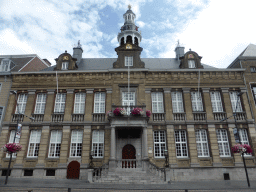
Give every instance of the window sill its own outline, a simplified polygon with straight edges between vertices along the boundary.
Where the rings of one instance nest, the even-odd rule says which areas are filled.
[[[25,158],[24,159],[24,160],[35,161],[39,160],[38,159],[38,157],[27,157]]]
[[[59,160],[59,157],[49,157],[47,158],[45,159],[47,160]]]

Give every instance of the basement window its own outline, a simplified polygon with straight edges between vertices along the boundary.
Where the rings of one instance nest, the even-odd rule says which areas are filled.
[[[33,176],[33,170],[24,170],[24,176]]]
[[[229,173],[223,173],[224,179],[225,180],[230,180],[230,178]]]
[[[1,176],[6,176],[7,174],[7,169],[3,169],[2,172]],[[9,172],[9,177],[11,174],[11,169]]]
[[[55,169],[47,169],[46,172],[46,176],[55,176]]]

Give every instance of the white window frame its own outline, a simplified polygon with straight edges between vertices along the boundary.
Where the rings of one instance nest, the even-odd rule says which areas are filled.
[[[10,71],[10,66],[11,60],[7,59],[3,59],[1,63],[1,71],[6,72],[6,71]]]
[[[248,132],[247,129],[238,129],[240,140],[241,144],[245,144],[250,145],[248,136]],[[252,154],[248,153],[247,155],[247,153],[243,155],[248,156],[252,156]]]
[[[191,97],[192,107],[193,112],[203,112],[204,108],[203,110],[203,104],[201,92],[196,91],[192,91],[191,93]]]
[[[231,157],[230,146],[229,144],[228,133],[226,129],[218,129],[216,130],[217,138],[218,145],[220,157]]]
[[[153,135],[154,143],[154,157],[157,158],[165,158],[164,154],[166,147],[166,131],[162,130],[158,130],[160,131],[154,131],[154,137]]]
[[[75,114],[84,114],[85,110],[85,103],[86,97],[86,93],[82,92],[78,92],[80,93],[75,93],[74,108],[73,114],[74,113]]]
[[[125,66],[133,66],[133,56],[125,56]]]
[[[82,148],[83,134],[83,130],[72,130],[71,135],[70,152],[70,157],[81,157],[82,153]]]
[[[0,122],[1,122],[3,117],[4,111],[4,107],[0,106]]]
[[[17,115],[18,113],[23,114],[25,113],[26,106],[27,100],[28,95],[26,94],[22,94],[24,93],[20,94],[19,93],[15,112]]]
[[[172,102],[173,113],[183,113],[184,111],[183,101],[182,92],[180,91],[174,91],[176,92],[171,92]]]
[[[41,134],[41,130],[31,130],[30,135],[27,157],[31,158],[38,157],[40,144]]]
[[[256,86],[255,85],[251,85],[252,92],[254,100],[255,106],[256,104]]]
[[[34,112],[34,114],[44,114],[45,111],[46,101],[47,94],[45,93],[38,93],[37,95],[35,107]]]
[[[60,154],[61,144],[62,135],[62,131],[60,130],[52,130],[51,133],[49,148],[48,157],[51,158],[59,158]]]
[[[178,158],[187,158],[188,156],[188,151],[187,142],[186,131],[184,130],[175,130],[175,140],[176,156]]]
[[[55,98],[55,102],[54,113],[64,113],[65,111],[66,94],[67,93],[57,93]]]
[[[189,59],[188,62],[188,68],[196,68],[195,65],[195,60],[193,60]]]
[[[221,96],[220,91],[212,91],[211,90],[210,95],[212,106],[213,113],[214,112],[223,112],[223,108]]]
[[[69,62],[65,61],[63,62],[62,63],[62,68],[60,69],[64,70],[68,70],[68,68]]]
[[[16,131],[15,130],[11,130],[10,132],[9,143],[13,143],[14,137]],[[17,138],[15,138],[15,143],[19,143],[20,142],[20,138],[15,137]],[[18,153],[13,153],[12,156],[12,158],[16,158],[17,154]],[[10,154],[8,153],[6,153],[6,158],[10,158]]]
[[[163,93],[161,92],[153,92],[151,93],[152,103],[152,113],[164,113],[164,106],[163,97]]]
[[[232,107],[232,109],[234,113],[237,112],[243,112],[242,104],[241,102],[240,95],[238,98],[237,95],[239,92],[237,91],[231,91],[229,92],[230,96],[230,99]],[[237,110],[236,108],[236,104],[238,104],[237,106]]]
[[[195,132],[197,148],[198,157],[208,157],[210,156],[208,143],[207,132],[205,129],[197,129]]]
[[[94,113],[105,113],[105,100],[106,96],[105,92],[96,92],[94,95]]]
[[[93,130],[92,133],[92,145],[93,157],[96,158],[103,158],[104,154],[104,130]]]

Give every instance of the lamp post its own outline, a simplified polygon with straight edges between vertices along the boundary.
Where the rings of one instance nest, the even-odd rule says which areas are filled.
[[[235,124],[235,128],[233,128],[233,131],[236,143],[240,143],[241,144],[240,136],[237,123],[236,119],[237,111],[238,102],[240,97],[243,93],[241,92],[237,94],[237,99],[235,111],[232,116],[225,118],[220,121],[221,122],[226,120],[233,116],[234,116]],[[242,157],[245,171],[247,180],[248,187],[250,187],[250,183],[249,179],[246,165],[244,157],[244,152],[242,149]]]
[[[17,98],[17,92],[15,91],[11,91],[12,94],[15,94],[15,98],[17,105],[17,111],[18,115],[17,119],[17,123],[14,136],[13,141],[14,144],[16,139],[17,130],[20,131],[21,131],[21,126],[23,125],[19,124],[20,116],[21,115],[23,115],[27,117],[32,120],[34,120],[34,118],[33,117],[29,117],[24,114],[21,114],[19,111],[19,106]],[[7,171],[5,182],[5,186],[6,185],[8,181],[8,177],[10,172],[10,167],[12,159],[13,152],[10,153],[10,158]]]
[[[94,151],[93,152],[93,148],[90,152],[90,160],[89,167],[91,170],[94,166],[93,161],[92,163]]]
[[[165,160],[165,167],[168,168],[169,167],[168,156],[169,158],[168,151],[166,148],[164,152]]]

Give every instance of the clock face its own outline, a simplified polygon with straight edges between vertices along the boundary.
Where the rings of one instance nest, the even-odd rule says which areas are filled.
[[[63,59],[64,60],[68,60],[69,59],[68,56],[64,56]]]
[[[132,45],[128,44],[126,47],[126,49],[132,49]]]

